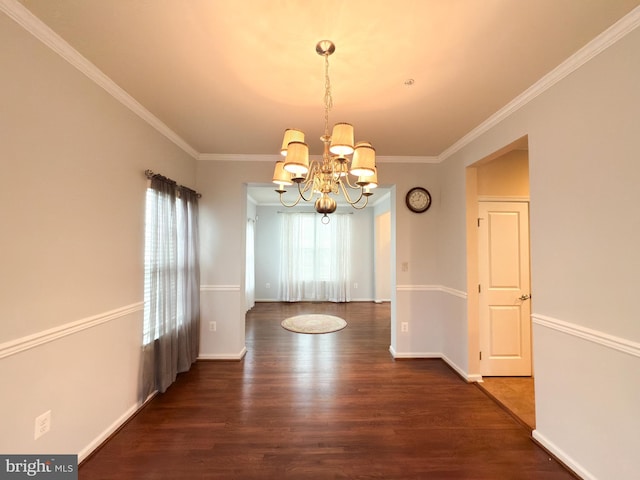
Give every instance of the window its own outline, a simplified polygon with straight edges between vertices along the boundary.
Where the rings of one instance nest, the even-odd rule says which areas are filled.
[[[341,302],[350,300],[350,293],[351,219],[350,215],[334,214],[328,224],[320,223],[317,215],[305,213],[283,213],[281,236],[283,240],[280,269],[280,299],[286,301],[312,300]]]
[[[162,305],[165,300],[161,291],[160,279],[165,279],[169,282],[167,290],[176,290],[176,282],[171,273],[171,269],[173,253],[177,249],[176,240],[170,235],[165,237],[161,232],[174,229],[170,226],[174,223],[175,215],[170,204],[175,201],[165,193],[152,188],[148,188],[146,194],[145,227],[145,274],[144,297],[145,304],[144,317],[143,343],[146,345],[159,338],[163,329],[163,324],[161,315]]]
[[[161,176],[154,175],[146,194],[145,233],[144,325],[143,332],[143,343],[145,355],[143,377],[144,391],[147,395],[156,390],[163,392],[175,379],[178,372],[186,371],[197,357],[199,338],[199,273],[198,240],[198,197],[196,193]]]

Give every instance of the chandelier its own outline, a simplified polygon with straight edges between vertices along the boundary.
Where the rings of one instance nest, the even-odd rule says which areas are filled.
[[[330,40],[321,40],[316,46],[316,52],[325,58],[324,133],[320,138],[324,145],[322,158],[309,161],[309,147],[304,141],[304,133],[298,129],[286,129],[280,153],[286,158],[276,162],[274,171],[273,180],[277,187],[281,204],[286,207],[295,207],[300,201],[311,202],[315,196],[315,210],[322,215],[322,223],[329,223],[328,214],[335,212],[337,205],[336,200],[330,196],[342,193],[347,202],[356,209],[365,208],[374,188],[377,187],[377,171],[375,163],[375,150],[369,142],[360,142],[354,145],[354,130],[352,125],[347,123],[336,123],[329,135],[329,112],[333,105],[329,72],[329,56],[335,52],[335,46]],[[286,203],[283,197],[287,186],[297,184],[297,197],[293,203]]]

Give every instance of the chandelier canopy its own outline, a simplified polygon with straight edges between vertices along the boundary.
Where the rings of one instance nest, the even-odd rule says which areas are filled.
[[[366,207],[368,200],[377,184],[377,170],[375,162],[375,150],[369,142],[354,143],[354,127],[347,123],[336,123],[329,135],[329,112],[333,105],[329,72],[329,56],[335,52],[335,46],[330,40],[321,40],[316,46],[316,52],[325,58],[324,130],[324,134],[320,138],[324,145],[322,158],[309,161],[309,149],[304,140],[304,134],[301,130],[292,128],[285,130],[281,151],[285,159],[276,162],[273,177],[273,183],[277,184],[280,201],[284,207],[294,207],[302,200],[311,203],[316,193],[315,210],[323,215],[322,222],[326,224],[329,220],[328,214],[335,212],[338,203],[330,195],[338,195],[342,192],[346,200],[353,208],[360,209]],[[298,196],[293,203],[286,203],[283,197],[287,186],[296,184]],[[352,199],[349,190],[355,195]]]

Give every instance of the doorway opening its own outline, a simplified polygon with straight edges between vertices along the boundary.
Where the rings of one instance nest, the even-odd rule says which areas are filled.
[[[370,202],[366,210],[354,211],[338,201],[338,213],[353,215],[351,219],[352,231],[357,234],[358,246],[352,249],[350,286],[351,298],[341,306],[351,302],[370,302],[378,304],[388,304],[391,318],[390,343],[395,323],[395,220],[395,186],[380,185],[376,190],[374,202]],[[278,203],[273,202],[274,193],[272,185],[246,183],[244,187],[246,200],[245,204],[247,223],[246,229],[245,270],[252,270],[243,274],[241,288],[245,301],[247,313],[255,303],[278,303],[282,301],[279,292],[279,283],[280,255],[286,254],[282,249],[282,232],[280,227],[283,214],[290,212]],[[305,300],[299,302],[319,307],[324,304],[324,299]],[[315,213],[312,209],[301,206],[296,212]]]
[[[533,429],[535,425],[535,396],[531,331],[531,296],[529,266],[529,171],[528,140],[526,136],[471,165],[466,169],[468,298],[469,368],[481,382],[478,386],[525,424]]]

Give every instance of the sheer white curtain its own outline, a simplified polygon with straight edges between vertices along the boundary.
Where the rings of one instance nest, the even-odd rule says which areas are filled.
[[[143,344],[142,399],[157,390],[163,393],[176,378],[177,373],[188,370],[197,357],[199,345],[200,297],[198,226],[198,198],[195,192],[177,185],[166,178],[156,175],[151,180],[151,184],[147,191],[145,227],[145,300]]]
[[[329,224],[322,224],[317,215],[305,213],[283,213],[281,230],[282,248],[280,270],[279,298],[283,301],[321,301],[346,302],[351,300],[350,288],[351,268],[351,216],[346,214],[332,214]]]
[[[254,307],[255,303],[255,224],[253,219],[248,219],[246,231],[246,263],[245,286],[245,291],[246,311],[247,311]]]

